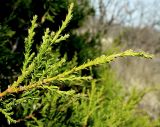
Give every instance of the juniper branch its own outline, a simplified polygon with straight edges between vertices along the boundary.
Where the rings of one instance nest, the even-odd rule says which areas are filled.
[[[66,19],[63,23],[62,21],[62,26],[60,28],[56,33],[52,41],[52,44],[56,42],[56,41],[59,42],[61,41],[58,39],[58,38],[63,30],[64,30],[72,18],[73,2],[72,4],[71,2],[70,8],[69,6],[67,17],[66,15]],[[64,38],[67,38],[68,36],[69,35],[65,35]],[[60,38],[63,40],[64,40],[61,36]]]
[[[2,97],[9,93],[11,94],[12,93],[16,93],[21,91],[25,91],[33,88],[37,88],[44,84],[46,84],[46,85],[54,81],[59,81],[63,80],[63,77],[65,81],[66,77],[67,76],[68,76],[73,73],[84,69],[89,67],[97,65],[106,63],[110,62],[114,60],[118,57],[134,56],[147,58],[151,58],[154,56],[149,54],[148,54],[144,52],[135,52],[132,50],[128,50],[126,51],[125,51],[121,53],[115,54],[108,56],[103,55],[95,59],[88,62],[77,67],[75,67],[72,69],[68,71],[66,71],[54,77],[44,79],[41,81],[39,81],[35,83],[20,87],[16,87],[12,86],[10,87],[5,91],[1,93],[0,92],[0,97]],[[73,79],[77,80],[76,78]]]

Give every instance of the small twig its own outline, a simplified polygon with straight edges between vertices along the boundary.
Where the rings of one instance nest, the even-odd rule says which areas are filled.
[[[34,117],[34,114],[29,114],[29,115],[22,119],[19,119],[15,121],[18,123],[27,119],[30,119]]]

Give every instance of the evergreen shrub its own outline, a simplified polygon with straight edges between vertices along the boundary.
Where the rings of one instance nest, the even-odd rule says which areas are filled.
[[[62,22],[62,25],[57,32],[50,31],[47,27],[43,36],[41,45],[37,48],[37,52],[32,51],[32,46],[34,42],[34,37],[36,33],[34,30],[38,27],[37,20],[37,16],[33,16],[32,24],[28,31],[28,36],[25,40],[25,47],[23,67],[21,69],[21,75],[19,75],[18,79],[6,89],[0,93],[0,126],[9,126],[50,127],[69,127],[73,126],[85,127],[89,126],[100,127],[139,127],[141,126],[146,127],[158,126],[159,122],[154,120],[150,120],[149,116],[143,112],[138,112],[137,105],[142,98],[148,91],[148,89],[141,91],[134,90],[130,93],[127,93],[115,78],[110,70],[103,65],[102,66],[103,70],[107,70],[101,72],[101,79],[93,79],[92,66],[96,66],[101,64],[108,63],[114,60],[118,57],[137,56],[137,57],[152,58],[152,55],[142,52],[136,52],[129,50],[120,53],[109,55],[110,56],[103,55],[92,60],[89,60],[81,65],[77,65],[76,60],[76,55],[70,62],[66,61],[66,54],[64,57],[60,57],[59,49],[55,50],[52,46],[61,42],[69,37],[69,34],[62,35],[62,31],[66,28],[72,17],[73,4],[71,4],[68,11],[65,21]],[[90,72],[90,75],[82,75],[81,71],[87,68]]]

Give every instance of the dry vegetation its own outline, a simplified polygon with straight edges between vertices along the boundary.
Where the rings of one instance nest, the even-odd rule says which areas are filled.
[[[88,27],[89,31],[93,33],[96,31],[100,31],[101,35],[102,49],[105,53],[110,53],[115,51],[115,49],[122,50],[130,48],[139,51],[143,50],[154,54],[155,56],[152,61],[147,61],[143,59],[132,59],[128,58],[124,59],[119,59],[117,63],[112,64],[112,69],[116,72],[117,76],[125,86],[128,89],[135,86],[140,89],[144,89],[144,88],[153,86],[160,87],[160,43],[159,18],[159,14],[157,11],[159,4],[157,0],[152,1],[153,3],[149,5],[145,6],[145,3],[139,0],[132,5],[129,1],[121,2],[117,0],[113,1],[109,0],[106,1],[100,0],[96,2],[99,4],[96,7],[99,12],[97,17],[93,17],[89,20],[91,27],[87,26],[83,27],[86,29]],[[151,94],[147,95],[141,103],[140,107],[147,110],[150,115],[154,118],[160,115],[160,105],[159,92],[152,92]],[[139,22],[136,24],[135,26],[135,22]],[[110,10],[114,9],[114,11]]]

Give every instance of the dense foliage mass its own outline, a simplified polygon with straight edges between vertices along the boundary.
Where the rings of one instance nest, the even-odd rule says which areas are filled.
[[[74,13],[73,4],[71,4],[69,8],[68,13],[60,28],[56,32],[49,28],[46,28],[41,38],[41,42],[38,46],[34,46],[39,40],[36,36],[37,34],[41,35],[38,31],[41,27],[40,22],[37,23],[38,17],[34,16],[31,22],[31,26],[28,30],[28,37],[25,38],[24,45],[24,60],[22,64],[21,71],[17,79],[1,89],[0,98],[0,126],[34,126],[46,127],[77,126],[81,127],[92,126],[96,127],[100,126],[115,127],[123,126],[128,127],[132,126],[137,127],[141,126],[146,127],[159,126],[159,122],[155,120],[151,120],[148,115],[138,109],[137,110],[137,105],[142,98],[150,89],[146,89],[142,91],[138,91],[134,89],[131,93],[126,92],[115,78],[113,74],[107,66],[103,65],[99,71],[100,78],[93,78],[94,74],[91,66],[95,66],[113,61],[118,57],[134,56],[148,58],[152,58],[152,55],[142,52],[136,52],[129,50],[120,53],[109,55],[110,56],[103,55],[92,60],[89,60],[82,64],[77,63],[77,56],[73,55],[68,62],[67,55],[61,55],[61,47],[56,46],[65,40],[69,39],[70,35],[63,32],[69,25],[74,19]],[[1,46],[5,49],[4,55],[8,54],[8,60],[12,55],[12,51],[8,50],[4,45]],[[83,74],[81,70],[87,70],[90,74]],[[7,39],[5,39],[6,34],[5,34],[2,42],[7,43]],[[14,35],[13,30],[8,36]],[[11,71],[11,66],[6,70]],[[1,87],[3,84],[3,80],[1,80]],[[5,58],[0,57],[3,61]],[[9,31],[6,27],[7,32]]]
[[[96,44],[97,42],[94,36],[92,39],[88,40],[89,35],[91,34],[77,35],[74,31],[81,26],[83,22],[89,15],[93,15],[94,11],[89,2],[89,0],[84,0],[80,1],[74,0],[33,0],[35,1],[29,0],[2,0],[0,3],[0,60],[0,64],[1,68],[0,73],[0,82],[4,86],[0,86],[3,91],[6,88],[8,84],[13,83],[17,76],[20,72],[20,67],[22,66],[24,46],[24,39],[27,35],[27,30],[30,25],[30,21],[35,14],[39,17],[37,21],[39,25],[36,29],[36,35],[34,38],[34,43],[32,46],[32,50],[37,51],[36,47],[39,45],[42,40],[41,37],[43,34],[43,32],[47,27],[54,31],[58,30],[61,25],[63,19],[64,20],[67,13],[68,6],[70,2],[74,2],[75,7],[73,12],[74,16],[68,26],[64,31],[71,34],[68,40],[64,40],[65,42],[58,45],[54,45],[52,48],[60,47],[60,53],[62,58],[66,52],[69,60],[71,60],[74,56],[76,51],[78,55],[77,59],[78,63],[82,63],[88,59],[93,57],[98,53],[97,50],[92,49]]]

